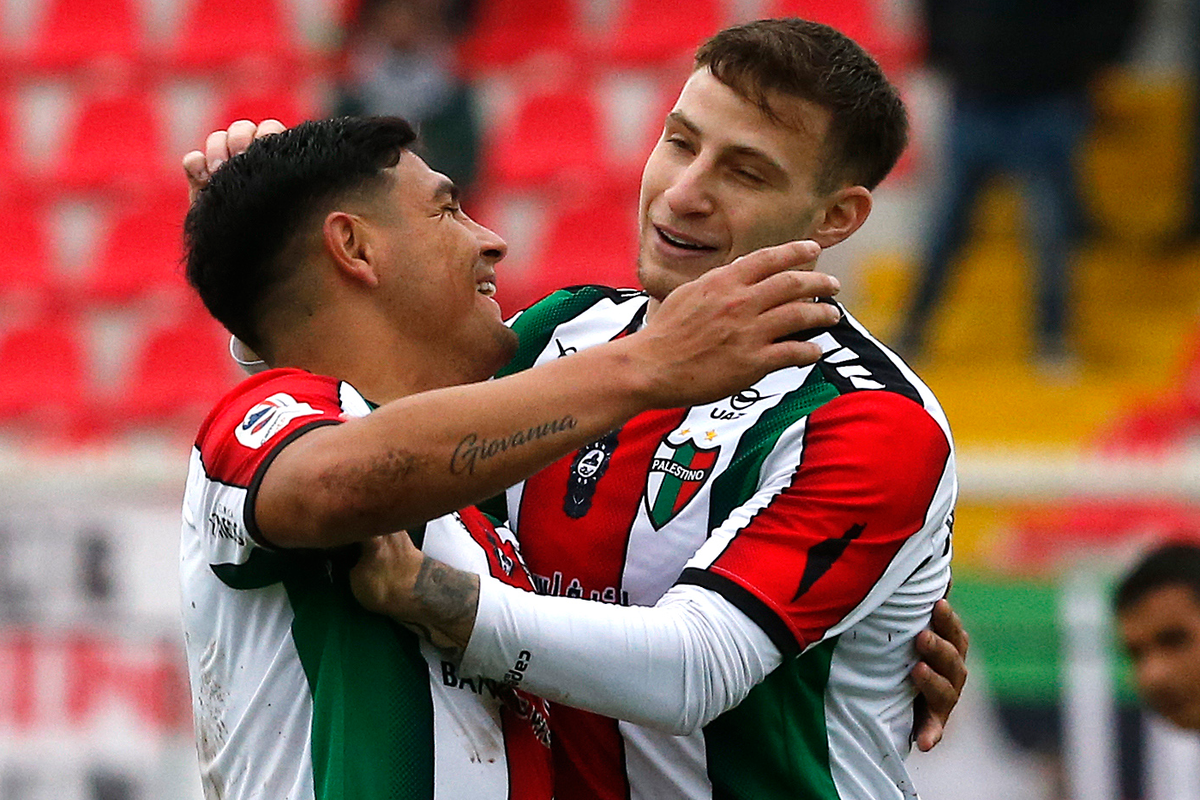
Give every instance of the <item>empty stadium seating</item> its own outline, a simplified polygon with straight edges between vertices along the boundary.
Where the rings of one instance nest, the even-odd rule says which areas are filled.
[[[182,273],[182,224],[186,209],[186,196],[178,186],[127,203],[118,208],[107,223],[89,272],[83,280],[83,294],[88,302],[98,304],[125,304],[153,297],[177,304],[188,291]]]
[[[0,273],[0,305],[18,304],[23,307],[38,307],[49,301],[51,295],[62,290],[56,271],[52,248],[47,204],[32,197],[0,198]]]
[[[72,314],[45,313],[0,332],[0,373],[5,377],[0,382],[0,431],[22,430],[38,440],[58,442],[76,440],[86,428],[89,374],[87,354],[78,317]]]
[[[228,334],[202,310],[195,310],[164,326],[144,330],[135,344],[127,376],[118,396],[106,411],[111,424],[119,430],[156,429],[191,437],[206,413],[221,396],[236,384],[239,374],[227,351]]]
[[[621,12],[610,35],[602,40],[600,54],[618,66],[642,67],[689,59],[698,44],[725,25],[726,13],[722,0],[691,0],[685,3],[664,3],[659,0],[626,0],[621,6]]]
[[[33,39],[31,47],[20,63],[27,68],[44,71],[64,71],[79,68],[99,59],[113,58],[133,63],[146,54],[139,3],[135,0],[106,0],[102,4],[91,0],[52,0],[44,10],[44,18]]]
[[[182,23],[171,46],[164,54],[165,63],[170,68],[184,71],[211,72],[226,69],[246,58],[267,58],[283,64],[298,65],[302,49],[297,44],[298,34],[286,0],[187,0]]]
[[[66,141],[55,155],[47,176],[56,189],[78,192],[108,192],[112,195],[153,190],[177,181],[177,169],[168,169],[166,139],[161,107],[155,94],[135,88],[118,94],[81,99],[74,121],[67,123]]]
[[[485,178],[507,189],[527,189],[544,187],[555,182],[605,171],[605,159],[602,117],[591,84],[583,79],[561,86],[553,86],[520,97],[512,120],[495,130],[485,143],[483,158]]]
[[[574,198],[566,198],[566,204],[551,211],[544,227],[544,233],[525,272],[526,280],[519,282],[501,281],[498,297],[505,312],[517,311],[561,287],[582,284],[598,284],[621,287],[636,286],[636,213],[637,193],[616,187],[601,187]]]
[[[460,56],[468,69],[477,74],[500,70],[511,66],[542,50],[559,50],[577,54],[582,47],[580,0],[523,0],[519,3],[508,0],[479,0],[471,33],[460,46]]]

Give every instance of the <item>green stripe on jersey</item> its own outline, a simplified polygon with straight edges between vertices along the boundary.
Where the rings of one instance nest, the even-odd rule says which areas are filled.
[[[733,458],[724,470],[713,482],[709,511],[709,531],[713,530],[726,520],[734,509],[746,502],[757,490],[762,465],[784,432],[798,421],[839,395],[837,388],[823,377],[819,370],[813,369],[802,386],[790,392],[776,405],[764,413],[758,421],[739,438]]]
[[[715,800],[837,800],[839,796],[831,774],[824,706],[824,696],[837,636],[815,646],[800,656],[786,661],[750,692],[742,703],[719,717],[704,728],[709,774]]]
[[[312,739],[314,789],[316,800],[430,800],[433,796],[433,712],[428,665],[420,651],[416,636],[394,625],[384,617],[366,612],[353,599],[343,567],[315,557],[307,570],[296,570],[283,582],[295,614],[291,632],[311,690],[313,708]]]
[[[519,335],[519,344],[517,352],[509,363],[496,374],[499,378],[532,367],[537,358],[545,349],[558,326],[574,318],[607,296],[604,291],[596,287],[582,287],[572,291],[558,290],[523,312],[512,325],[512,329]]]

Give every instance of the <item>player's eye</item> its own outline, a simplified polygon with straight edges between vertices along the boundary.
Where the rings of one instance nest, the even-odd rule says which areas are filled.
[[[670,144],[675,148],[687,152],[693,152],[693,148],[690,142],[677,134],[670,135],[665,138],[666,143]]]
[[[735,175],[741,180],[752,185],[760,185],[766,182],[762,176],[756,172],[745,168],[739,168],[734,170]]]

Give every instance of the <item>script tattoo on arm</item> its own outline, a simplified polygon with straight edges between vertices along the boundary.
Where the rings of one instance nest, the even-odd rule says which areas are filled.
[[[502,438],[492,439],[481,438],[477,433],[470,433],[460,441],[451,459],[449,471],[453,474],[474,474],[477,464],[507,451],[551,435],[575,428],[578,424],[575,417],[568,415],[560,419],[547,422],[514,432]]]
[[[437,647],[447,650],[454,658],[460,658],[468,643],[475,619],[479,598],[479,579],[477,575],[454,568],[426,556],[422,561],[412,591],[412,597],[421,619],[407,623]]]

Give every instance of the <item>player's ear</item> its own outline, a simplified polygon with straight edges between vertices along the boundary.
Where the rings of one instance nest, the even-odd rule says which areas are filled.
[[[862,186],[850,186],[838,190],[831,194],[815,222],[811,238],[824,248],[832,246],[847,238],[863,224],[868,216],[872,207],[872,197],[870,191]]]
[[[360,216],[341,211],[334,211],[327,214],[322,227],[323,245],[336,267],[347,279],[362,283],[372,288],[379,285],[370,228]]]

